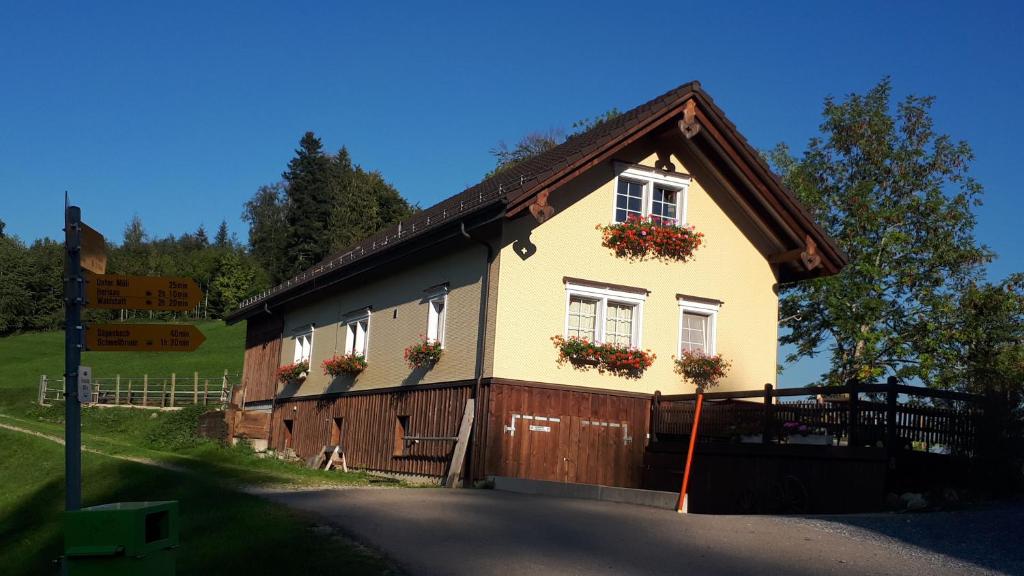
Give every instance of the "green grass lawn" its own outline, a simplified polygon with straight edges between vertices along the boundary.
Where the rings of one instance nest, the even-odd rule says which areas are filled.
[[[85,452],[83,456],[84,506],[117,501],[172,500],[180,501],[180,546],[176,553],[178,574],[312,574],[340,572],[352,575],[389,573],[388,564],[382,559],[335,536],[311,530],[315,521],[257,497],[242,493],[207,475],[180,473]],[[63,467],[63,447],[47,440],[0,429],[0,476],[5,482],[0,494],[0,564],[3,574],[58,574],[57,560],[62,551]]]
[[[219,376],[226,370],[233,374],[241,373],[244,354],[245,323],[228,326],[219,320],[196,323],[207,339],[196,351],[187,353],[177,352],[84,352],[82,364],[93,368],[93,378],[105,378],[117,375],[137,377],[147,374],[167,378],[172,372],[188,380],[196,370],[203,376]],[[52,381],[61,378],[64,371],[64,332],[27,333],[0,338],[0,411],[23,410],[26,403],[35,402],[40,375],[46,374]]]
[[[244,447],[231,447],[194,438],[194,418],[200,408],[173,412],[130,408],[85,407],[82,411],[83,446],[108,454],[144,458],[174,465],[183,471],[170,471],[89,452],[83,453],[84,505],[116,501],[173,499],[180,501],[182,535],[178,566],[180,574],[291,573],[326,573],[340,570],[353,574],[379,574],[387,568],[384,562],[344,541],[309,531],[312,521],[238,489],[254,485],[324,486],[329,485],[402,485],[396,481],[358,472],[326,472],[271,458],[259,458]],[[51,441],[0,429],[0,528],[0,574],[55,574],[61,546],[60,512],[63,506],[63,447]],[[0,423],[63,438],[64,403],[42,408],[36,401],[39,374],[57,377],[63,372],[63,332],[24,334],[0,339]],[[244,324],[229,327],[217,321],[199,324],[208,340],[193,353],[85,353],[83,363],[93,367],[94,377],[127,375],[222,374],[225,369],[240,373],[244,349]]]

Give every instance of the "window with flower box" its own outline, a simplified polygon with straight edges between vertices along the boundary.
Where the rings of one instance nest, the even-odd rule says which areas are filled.
[[[682,174],[673,174],[652,168],[628,164],[616,163],[615,198],[613,221],[620,224],[631,217],[647,217],[667,225],[684,225],[686,220],[686,194],[690,181],[690,176]]]
[[[428,317],[426,337],[428,341],[440,343],[442,349],[444,348],[445,338],[445,333],[447,292],[442,292],[429,297],[427,302],[428,306]]]
[[[606,342],[632,347],[639,347],[641,339],[641,325],[643,304],[646,296],[645,292],[630,292],[609,287],[566,283],[566,315],[564,333],[567,338],[579,338],[594,342]]]
[[[686,351],[696,351],[708,355],[716,354],[716,328],[718,314],[721,303],[717,301],[679,297],[678,301],[680,309],[679,338],[679,353]]]

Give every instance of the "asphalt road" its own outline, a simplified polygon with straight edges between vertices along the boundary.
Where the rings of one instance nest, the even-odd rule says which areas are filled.
[[[412,575],[479,575],[483,574],[564,575],[656,575],[667,574],[724,575],[818,575],[822,574],[877,575],[1014,574],[1024,567],[1018,540],[1024,516],[1024,507],[1018,506],[988,522],[986,515],[971,517],[980,533],[990,532],[1007,545],[986,550],[983,535],[966,552],[950,545],[963,530],[960,513],[863,515],[823,518],[681,515],[669,511],[615,503],[534,496],[487,490],[400,489],[360,489],[264,492],[268,498],[317,515],[355,539],[378,549]]]

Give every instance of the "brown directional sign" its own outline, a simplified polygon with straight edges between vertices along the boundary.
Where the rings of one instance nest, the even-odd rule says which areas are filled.
[[[81,252],[81,267],[84,269],[96,274],[105,274],[107,261],[105,240],[102,235],[84,223],[80,223],[80,230]]]
[[[86,348],[90,351],[109,351],[113,352],[124,351],[185,352],[194,351],[206,338],[194,325],[141,324],[95,324],[87,326],[85,332]]]
[[[202,301],[203,293],[199,287],[191,278],[181,277],[150,277],[100,274],[87,276],[86,289],[86,308],[186,311],[194,308]]]

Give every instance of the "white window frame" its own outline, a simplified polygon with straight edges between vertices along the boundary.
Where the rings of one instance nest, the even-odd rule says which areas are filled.
[[[609,302],[633,305],[635,309],[631,347],[640,348],[642,344],[643,324],[643,313],[646,296],[638,293],[571,283],[566,283],[565,307],[563,327],[563,334],[567,339],[569,335],[569,314],[571,297],[576,296],[598,300],[596,325],[595,330],[595,342],[603,343],[605,339],[607,308]]]
[[[354,352],[361,355],[368,360],[369,352],[369,343],[371,328],[371,311],[368,309],[351,314],[344,319],[341,323],[345,331],[345,341],[344,355]],[[360,324],[365,322],[366,327],[362,331],[362,352],[356,349],[360,341]],[[356,325],[356,331],[354,336],[351,330],[352,325]]]
[[[313,347],[313,342],[315,331],[315,326],[312,324],[298,328],[293,331],[293,338],[295,345],[293,356],[293,363],[298,363],[304,360],[311,362]],[[308,353],[306,353],[304,341],[308,342]]]
[[[427,340],[433,342],[435,341],[440,343],[442,350],[445,347],[448,305],[447,300],[448,294],[447,290],[441,290],[427,297],[428,314],[426,334]],[[434,306],[435,302],[440,302],[442,306],[441,312],[437,313]],[[432,327],[435,333],[431,335]]]
[[[689,300],[685,298],[678,298],[679,314],[677,329],[677,343],[676,352],[681,356],[683,343],[682,338],[683,318],[685,313],[700,315],[708,317],[708,335],[707,333],[708,344],[706,354],[713,355],[717,354],[717,318],[722,304],[706,301]]]
[[[616,218],[619,183],[620,179],[643,184],[642,214],[645,218],[650,216],[653,204],[653,188],[657,186],[677,192],[676,206],[677,216],[677,225],[682,226],[687,224],[687,204],[688,190],[691,180],[690,175],[669,175],[653,168],[621,163],[615,163],[615,170],[616,176],[613,183],[611,222],[618,222]]]

